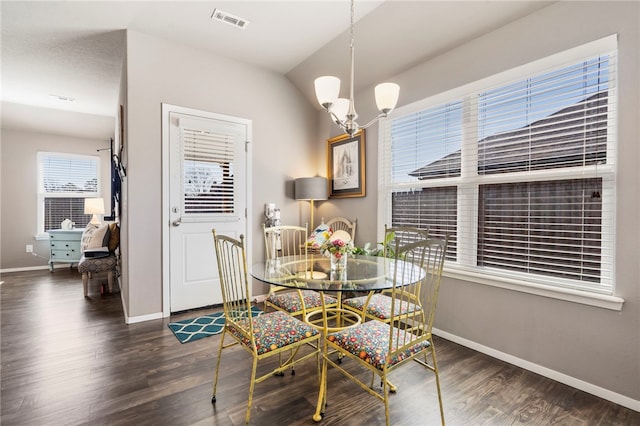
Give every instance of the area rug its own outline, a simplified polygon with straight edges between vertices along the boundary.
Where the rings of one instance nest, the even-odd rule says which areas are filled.
[[[217,312],[207,315],[200,316],[193,318],[169,323],[168,326],[172,331],[178,340],[182,343],[190,342],[221,333],[225,323],[224,312]],[[260,315],[264,312],[256,307],[251,307],[252,316]]]

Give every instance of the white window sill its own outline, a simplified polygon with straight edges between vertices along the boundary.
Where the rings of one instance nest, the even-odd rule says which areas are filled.
[[[510,290],[556,299],[618,311],[622,310],[624,299],[614,296],[587,292],[541,284],[529,283],[518,280],[499,277],[489,277],[486,275],[475,272],[459,270],[451,268],[445,268],[442,275],[447,277]]]
[[[38,234],[34,236],[34,239],[38,241],[47,240],[49,240],[49,235],[48,233],[44,233],[42,234]]]

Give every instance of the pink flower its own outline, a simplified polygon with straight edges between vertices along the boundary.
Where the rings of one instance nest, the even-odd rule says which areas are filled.
[[[353,247],[352,243],[341,239],[327,240],[320,249],[326,254],[328,253],[333,255],[337,258],[341,258],[346,254],[353,252]]]

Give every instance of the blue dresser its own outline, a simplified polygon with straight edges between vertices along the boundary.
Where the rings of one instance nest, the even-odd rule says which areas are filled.
[[[48,230],[50,241],[50,254],[49,267],[50,271],[53,271],[54,263],[78,263],[82,255],[81,250],[81,240],[84,229],[74,229],[68,230],[64,229],[57,229],[53,230]]]

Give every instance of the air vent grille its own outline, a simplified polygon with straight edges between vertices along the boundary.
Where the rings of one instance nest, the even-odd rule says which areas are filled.
[[[245,29],[249,22],[248,20],[239,17],[224,11],[218,9],[214,9],[212,14],[211,19],[217,20],[241,29]]]

